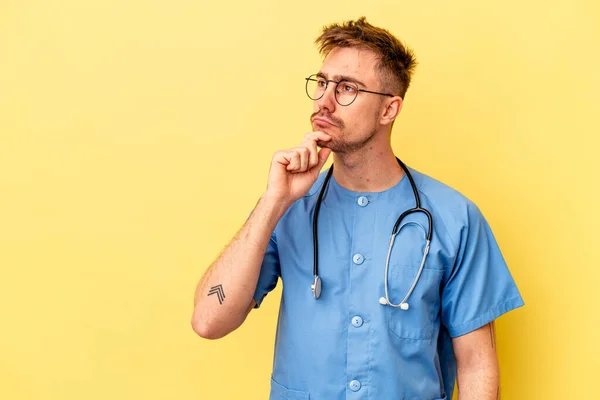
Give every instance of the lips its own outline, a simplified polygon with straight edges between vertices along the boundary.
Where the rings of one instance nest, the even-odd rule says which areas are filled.
[[[334,126],[336,126],[337,125],[333,122],[323,118],[314,118],[313,121],[313,123],[329,125]]]

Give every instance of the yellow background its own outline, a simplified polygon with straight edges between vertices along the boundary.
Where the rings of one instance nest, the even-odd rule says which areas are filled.
[[[219,341],[200,340],[191,329],[192,298],[197,279],[244,221],[265,187],[270,158],[275,150],[295,145],[310,128],[311,103],[304,94],[303,78],[318,70],[321,60],[312,42],[324,24],[365,15],[374,24],[388,29],[414,49],[420,63],[393,134],[394,149],[408,164],[460,190],[478,204],[489,221],[527,305],[498,319],[497,328],[503,399],[578,399],[599,397],[600,257],[598,253],[598,166],[592,160],[598,151],[600,80],[600,7],[597,1],[413,1],[245,2],[72,0],[36,1],[0,1],[0,399],[267,399],[280,285],[238,331]]]

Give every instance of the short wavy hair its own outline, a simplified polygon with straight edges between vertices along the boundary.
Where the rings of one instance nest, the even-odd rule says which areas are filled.
[[[381,75],[382,89],[404,98],[411,81],[412,76],[417,64],[414,52],[386,30],[369,24],[364,16],[355,21],[347,21],[341,24],[335,23],[324,27],[322,33],[315,41],[319,48],[320,54],[325,58],[335,47],[346,47],[366,49],[374,52],[379,59],[379,64],[378,68]]]

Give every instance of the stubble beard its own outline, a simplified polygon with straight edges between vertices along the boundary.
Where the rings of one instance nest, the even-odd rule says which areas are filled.
[[[371,142],[374,137],[376,132],[374,130],[370,132],[367,136],[356,142],[347,142],[344,138],[349,136],[344,133],[345,129],[343,130],[339,130],[338,137],[333,137],[330,141],[325,142],[320,140],[317,144],[321,147],[326,147],[331,149],[335,153],[343,155],[359,152],[360,150],[364,148]]]

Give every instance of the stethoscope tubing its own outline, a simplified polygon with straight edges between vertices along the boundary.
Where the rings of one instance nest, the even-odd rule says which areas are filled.
[[[416,203],[415,207],[405,211],[398,218],[393,228],[387,255],[384,276],[384,285],[385,297],[380,297],[379,302],[383,305],[387,305],[404,310],[408,310],[408,305],[407,300],[413,292],[421,276],[430,247],[433,229],[431,212],[421,207],[419,194],[413,178],[410,172],[404,163],[399,158],[395,158],[407,176],[411,185]],[[426,243],[420,266],[416,276],[409,290],[402,300],[399,304],[394,304],[389,300],[388,279],[389,263],[393,246],[395,239],[401,228],[400,224],[406,216],[418,212],[424,213],[427,217],[428,221],[428,229],[426,233]],[[321,287],[322,283],[318,273],[318,216],[323,199],[333,172],[333,164],[329,170],[326,176],[318,197],[313,217],[313,237],[314,255],[313,272],[314,280],[311,289],[316,300],[321,296]]]

